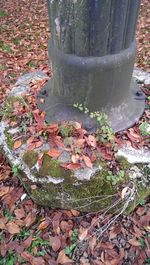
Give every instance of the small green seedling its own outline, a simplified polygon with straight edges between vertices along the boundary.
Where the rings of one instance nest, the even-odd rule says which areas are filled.
[[[125,175],[125,172],[122,170],[121,170],[117,172],[118,173],[114,175],[114,173],[113,175],[111,171],[108,171],[108,173],[107,177],[106,177],[108,181],[111,181],[112,185],[115,185],[122,180]]]
[[[66,247],[65,250],[65,254],[67,255],[74,260],[76,249],[77,251],[78,243],[78,231],[79,230],[75,229],[74,230],[71,237],[72,244],[71,245]]]
[[[17,176],[19,173],[19,166],[17,165],[13,165],[12,170],[14,176]]]
[[[146,123],[148,122],[144,122],[139,126],[140,130],[140,131],[143,136],[147,136],[150,135],[150,124]]]

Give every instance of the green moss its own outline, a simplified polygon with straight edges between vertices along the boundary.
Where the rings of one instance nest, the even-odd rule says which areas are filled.
[[[12,135],[10,134],[6,131],[5,132],[6,142],[8,146],[9,149],[12,150],[14,146],[14,141]]]
[[[38,153],[35,151],[28,151],[24,153],[23,158],[22,158],[25,163],[30,167],[28,168],[32,168],[36,163],[38,159]]]
[[[57,177],[59,178],[64,177],[68,175],[68,171],[67,171],[60,166],[60,162],[56,160],[52,160],[49,155],[45,154],[44,155],[43,162],[38,174],[40,176],[49,176],[47,175],[57,178]]]
[[[15,115],[13,113],[14,107],[14,103],[17,102],[21,103],[22,105],[26,105],[25,101],[24,101],[23,97],[19,96],[21,97],[17,96],[12,96],[8,98],[7,99],[5,103],[3,111],[4,119],[7,118],[11,118],[14,122]]]
[[[128,171],[131,167],[132,165],[128,162],[126,158],[122,157],[121,156],[118,160],[120,167],[121,170]]]
[[[110,182],[106,180],[107,172],[106,166],[101,172],[97,174],[89,181],[79,181],[74,175],[72,171],[67,171],[63,172],[63,175],[58,174],[59,162],[55,161],[51,161],[55,163],[55,169],[57,173],[54,177],[59,177],[63,176],[65,180],[61,183],[56,185],[52,183],[48,183],[45,187],[42,183],[42,189],[37,189],[32,191],[32,196],[35,200],[38,204],[38,202],[43,205],[50,206],[53,208],[59,207],[58,208],[62,207],[67,209],[74,208],[78,208],[82,211],[97,211],[106,207],[113,203],[112,197],[108,195],[116,194],[116,188],[112,186]]]

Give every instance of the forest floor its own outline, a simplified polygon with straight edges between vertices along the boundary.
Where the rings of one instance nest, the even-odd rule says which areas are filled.
[[[88,229],[94,223],[98,226],[96,220],[99,220],[101,214],[82,214],[75,210],[68,211],[54,210],[36,205],[29,197],[4,156],[0,154],[0,264],[5,265],[13,265],[26,264],[41,265],[48,264],[52,265],[59,264],[103,265],[150,265],[150,198],[144,201],[137,207],[133,213],[127,216],[121,215],[117,220],[105,233],[97,242],[95,237],[89,237],[83,244],[81,239],[86,238]],[[7,0],[0,3],[0,67],[1,76],[0,83],[0,108],[19,76],[39,68],[49,75],[51,75],[48,64],[47,45],[48,39],[50,34],[48,26],[48,18],[45,0],[16,0],[14,5],[13,1]],[[141,68],[149,72],[149,55],[150,46],[149,42],[150,12],[150,4],[149,0],[142,0],[142,1],[136,36],[137,38],[138,48],[136,65]],[[105,218],[104,223],[112,217],[109,213]],[[132,141],[132,135],[129,135],[130,140]]]

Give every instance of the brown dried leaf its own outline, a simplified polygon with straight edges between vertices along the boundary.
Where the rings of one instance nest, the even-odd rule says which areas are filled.
[[[58,255],[57,262],[57,264],[64,264],[69,263],[73,263],[73,261],[69,258],[67,257],[64,250],[61,250]]]
[[[29,248],[31,246],[32,240],[32,235],[30,235],[24,242],[23,240],[22,246],[25,248]]]
[[[82,241],[87,237],[88,233],[88,229],[86,229],[82,227],[80,227],[79,236],[78,236],[80,241]]]
[[[13,234],[17,234],[20,233],[20,229],[18,225],[15,223],[11,221],[7,223],[6,226],[8,232],[13,235]]]
[[[17,219],[21,219],[25,217],[25,212],[23,208],[23,207],[19,209],[16,209],[14,212],[16,216]]]
[[[6,187],[4,186],[0,188],[0,199],[2,197],[9,192],[10,188],[8,186]]]
[[[47,217],[46,219],[42,221],[39,225],[37,229],[39,230],[43,230],[45,229],[49,226],[50,222],[50,221]]]
[[[96,148],[96,140],[95,136],[91,135],[88,136],[88,141],[87,141],[89,145],[95,148]]]
[[[54,237],[50,237],[50,240],[51,246],[54,252],[56,252],[60,249],[61,245],[61,241],[59,237],[60,236],[56,236]]]
[[[140,242],[135,238],[133,238],[129,240],[128,243],[132,245],[132,246],[139,247],[140,246]]]
[[[92,168],[92,163],[89,157],[84,155],[83,154],[83,159],[84,161],[86,166],[90,168]]]
[[[25,222],[25,226],[28,227],[29,227],[35,222],[36,218],[36,216],[31,212],[30,211],[24,221]]]

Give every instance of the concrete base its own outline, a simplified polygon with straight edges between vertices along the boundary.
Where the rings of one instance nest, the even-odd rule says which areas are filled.
[[[62,163],[70,162],[70,153],[62,149],[62,154],[55,160],[50,158],[47,153],[51,148],[50,142],[43,139],[43,145],[34,149],[34,151],[28,151],[28,143],[24,133],[21,134],[19,125],[11,123],[11,116],[14,102],[24,105],[29,103],[24,101],[24,97],[28,94],[30,94],[30,82],[34,80],[34,83],[47,78],[42,72],[39,71],[34,73],[25,75],[18,80],[9,97],[5,102],[4,115],[0,125],[0,146],[12,165],[18,168],[18,176],[32,199],[38,204],[55,208],[69,209],[74,208],[84,212],[93,212],[110,208],[111,211],[121,208],[124,202],[124,198],[119,195],[118,188],[123,190],[125,186],[129,192],[130,200],[129,211],[133,210],[140,200],[146,198],[150,193],[150,151],[146,149],[139,150],[127,148],[120,149],[116,155],[116,158],[120,164],[120,169],[124,171],[125,175],[117,185],[112,185],[111,181],[107,179],[109,167],[106,161],[97,160],[93,167],[94,168],[84,168],[73,170],[66,170],[61,167]],[[15,139],[18,137],[18,132],[22,145],[15,149],[13,147]],[[42,166],[39,168],[38,159],[40,153],[44,153],[44,158]],[[113,208],[111,207],[119,198],[120,202]],[[132,197],[131,187],[133,184],[134,188],[134,192]]]

